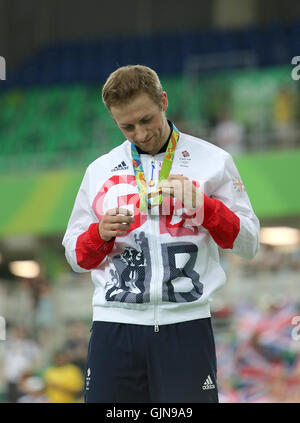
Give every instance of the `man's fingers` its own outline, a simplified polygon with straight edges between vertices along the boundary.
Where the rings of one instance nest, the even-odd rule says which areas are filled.
[[[176,178],[172,179],[164,180],[158,185],[158,189],[161,189],[163,195],[169,195],[174,196],[175,194],[175,189],[177,194],[181,192],[183,188],[182,184],[182,180],[180,180]]]
[[[190,179],[185,176],[176,174],[172,174],[170,175],[169,175],[168,179],[170,180],[174,179],[181,180],[188,180]]]
[[[147,197],[150,198],[154,197],[162,193],[162,189],[160,186],[157,190],[150,192],[147,194]]]
[[[172,187],[166,186],[168,187],[161,187],[157,190],[151,192],[147,194],[148,198],[152,198],[157,196],[158,195],[162,194],[164,196],[169,196],[174,197],[174,188]]]
[[[116,207],[117,208],[110,209],[105,213],[108,214],[112,216],[116,216],[121,214],[122,215],[128,216],[132,216],[132,212],[126,208]]]
[[[163,196],[169,196],[174,197],[174,193],[175,191],[174,187],[170,186],[166,187],[163,187],[161,191]]]
[[[118,214],[118,208],[113,208],[115,209],[111,209],[106,212],[106,214],[111,215],[109,216],[114,216]]]
[[[182,186],[184,180],[183,179],[179,179],[174,177],[166,180],[161,181],[158,185],[158,188],[179,188],[183,186],[183,184]]]
[[[115,216],[111,216],[109,219],[109,223],[132,223],[134,222],[134,218],[130,216],[117,215]]]
[[[130,223],[113,223],[109,224],[109,230],[119,230],[117,229],[125,230],[123,229],[128,228],[130,227]]]
[[[126,235],[127,233],[127,231],[123,231],[120,230],[116,231],[107,231],[106,234],[108,238],[111,238],[123,235]]]
[[[108,210],[106,213],[106,218],[104,217],[106,224],[118,223],[127,224],[133,223],[135,221],[134,218],[129,210],[124,208],[115,208]]]

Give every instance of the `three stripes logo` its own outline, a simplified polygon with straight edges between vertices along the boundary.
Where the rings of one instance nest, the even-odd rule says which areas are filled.
[[[6,61],[4,57],[0,56],[0,80],[6,80]]]
[[[202,387],[203,390],[215,389],[215,385],[212,380],[209,374],[208,376]]]
[[[112,172],[122,170],[127,170],[128,168],[127,163],[126,165],[125,161],[123,161],[118,165],[116,166],[112,169],[111,170]]]
[[[91,370],[89,367],[87,370],[86,385],[86,390],[89,390],[89,388],[91,377],[90,378],[91,374]]]

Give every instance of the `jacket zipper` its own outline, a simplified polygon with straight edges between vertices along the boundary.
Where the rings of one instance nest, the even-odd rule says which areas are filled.
[[[159,332],[159,327],[157,319],[157,305],[158,307],[157,300],[157,289],[156,278],[154,278],[154,295],[155,299],[154,308],[154,332]],[[154,250],[153,248],[156,263],[154,264],[158,264],[159,260],[158,261],[157,250],[158,252],[157,244],[155,236],[153,236],[153,238]],[[155,166],[154,163],[154,159],[152,158],[151,162],[152,170],[152,174],[151,179],[153,179],[153,175]],[[153,235],[155,235],[155,222],[154,218],[151,222],[152,227]],[[154,267],[159,267],[157,266],[156,266]]]
[[[154,330],[155,332],[159,332],[159,327],[157,319],[157,306],[158,308],[157,299],[157,286],[156,279],[155,277],[154,284],[154,293],[155,297],[154,310]],[[156,241],[154,236],[154,248],[155,256],[157,259],[157,255],[156,255],[158,250]],[[155,223],[153,220],[152,225],[153,230],[154,228],[154,234],[155,232]],[[158,260],[156,260],[156,263],[158,263]]]

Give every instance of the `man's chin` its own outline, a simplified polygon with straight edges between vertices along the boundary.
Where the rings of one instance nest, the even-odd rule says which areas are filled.
[[[138,145],[139,149],[141,149],[143,151],[149,152],[149,153],[154,150],[155,150],[155,145],[152,141],[151,139],[149,142],[141,143]]]

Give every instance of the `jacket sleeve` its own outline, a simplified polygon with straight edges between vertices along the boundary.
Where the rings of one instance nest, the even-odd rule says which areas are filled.
[[[101,239],[98,230],[99,221],[94,212],[90,204],[89,197],[89,167],[85,174],[77,195],[75,202],[62,243],[65,249],[66,258],[72,269],[76,272],[83,273],[97,267],[111,251],[113,248],[115,238],[108,242]]]
[[[231,249],[234,254],[247,259],[253,258],[257,252],[259,247],[260,226],[259,221],[253,210],[248,196],[243,185],[238,171],[232,158],[229,154],[226,159],[223,177],[218,187],[210,196],[204,195],[204,217],[202,225],[207,229],[214,240],[222,248]]]

